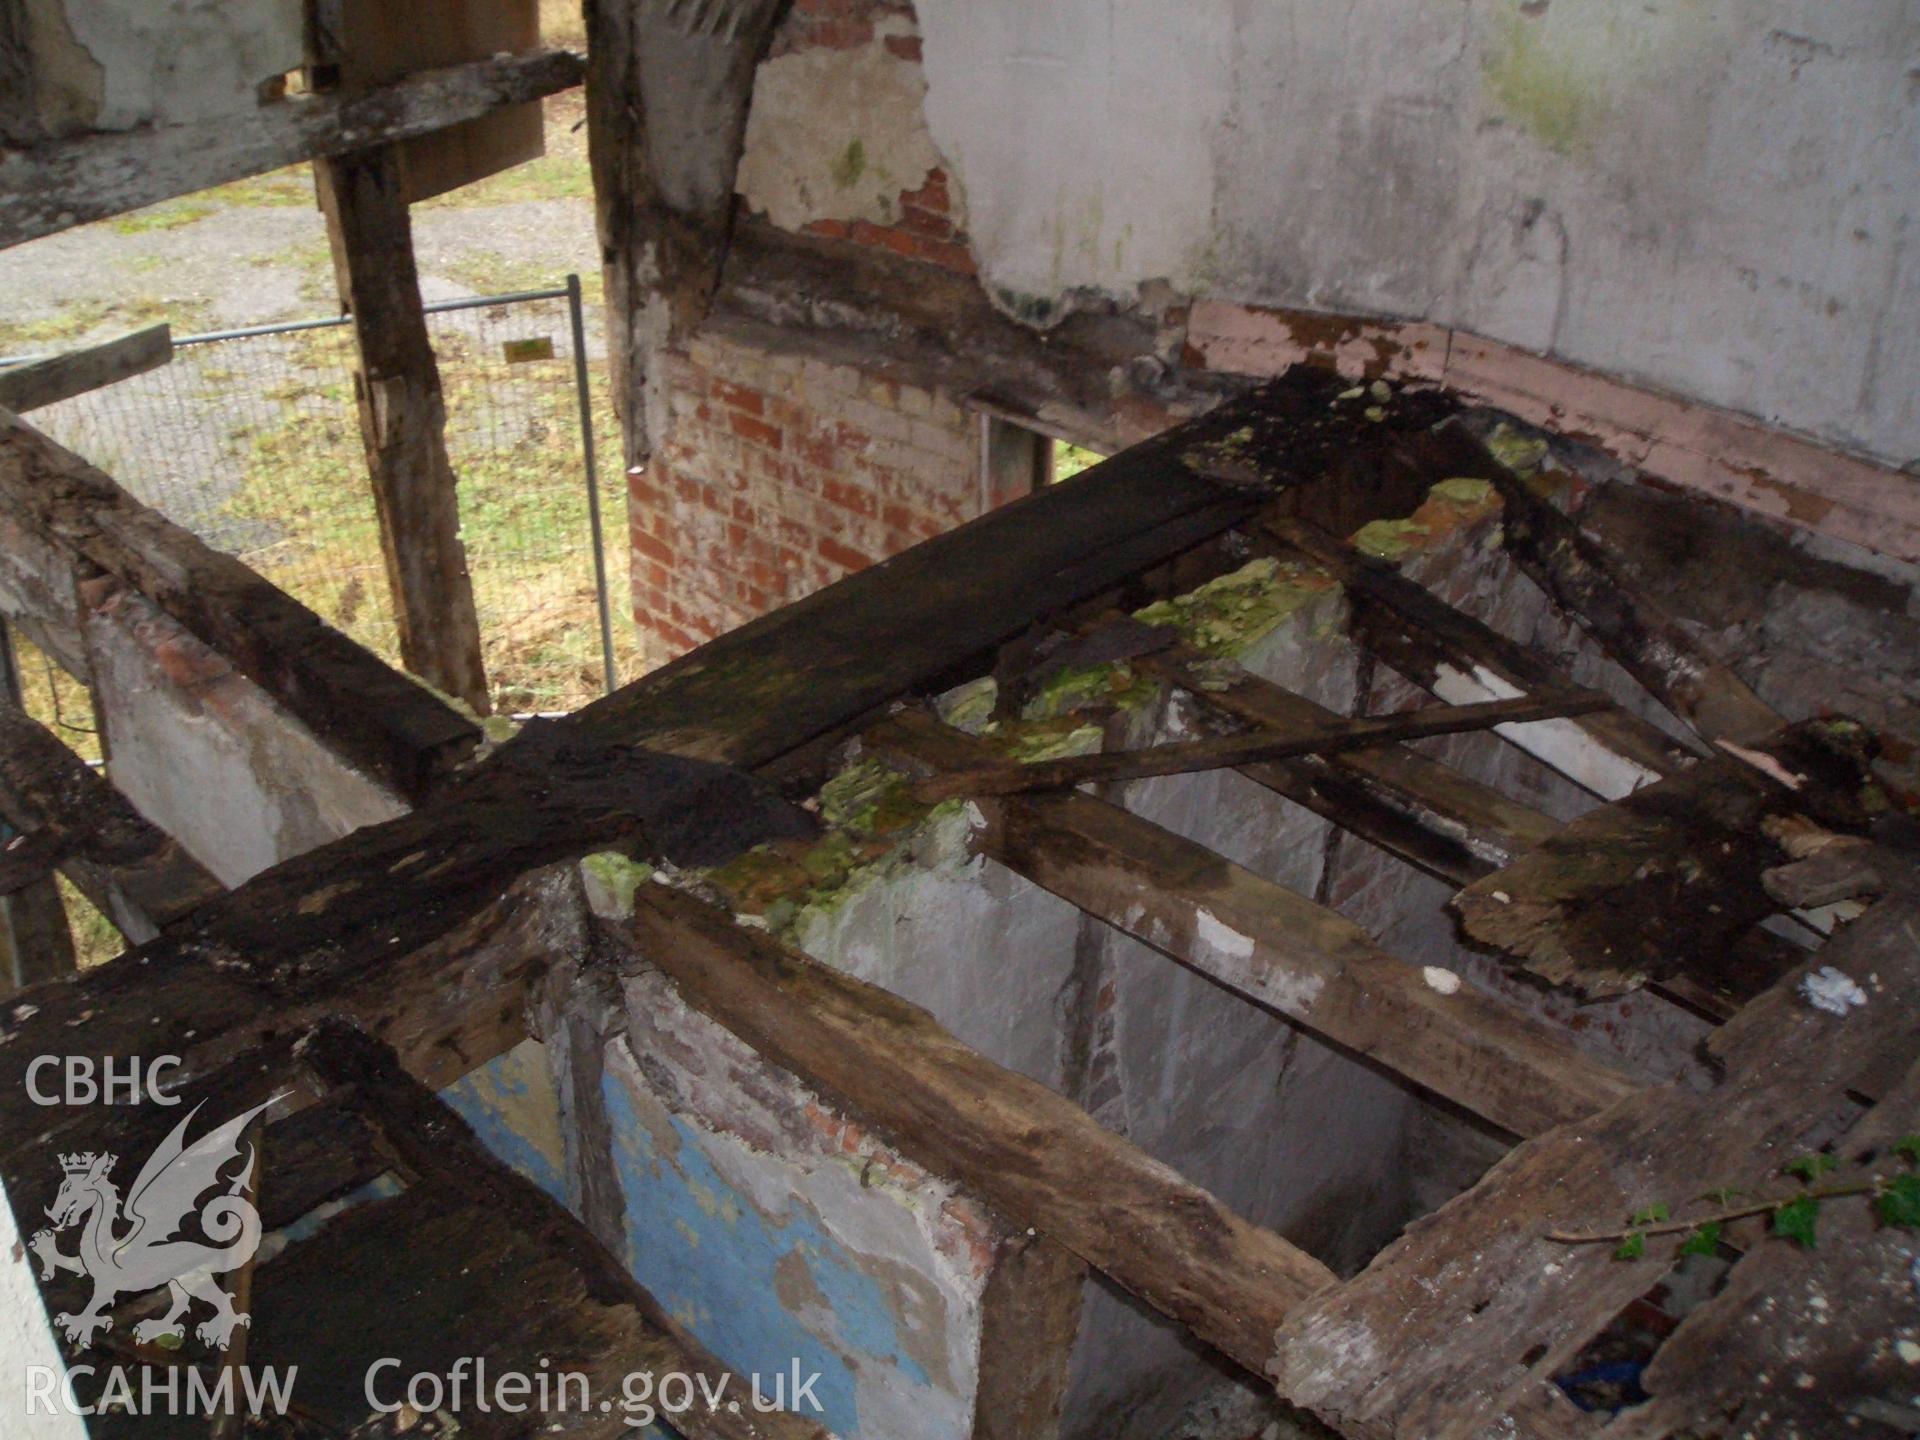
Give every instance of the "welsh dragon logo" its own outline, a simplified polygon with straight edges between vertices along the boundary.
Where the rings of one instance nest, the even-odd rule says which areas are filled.
[[[226,1350],[236,1327],[251,1324],[249,1315],[236,1311],[215,1277],[243,1266],[255,1253],[261,1238],[261,1218],[247,1194],[258,1161],[253,1147],[240,1141],[248,1125],[274,1101],[270,1100],[188,1144],[185,1135],[200,1106],[186,1116],[145,1163],[123,1199],[109,1175],[118,1158],[112,1153],[60,1155],[65,1178],[47,1214],[53,1225],[34,1234],[28,1245],[41,1261],[43,1280],[63,1271],[90,1276],[95,1289],[84,1312],[58,1314],[54,1320],[73,1344],[84,1346],[113,1324],[108,1311],[118,1296],[169,1287],[172,1304],[165,1315],[134,1326],[136,1340],[184,1339],[184,1317],[195,1298],[211,1306],[215,1312],[194,1331],[201,1341]],[[198,1210],[199,1228],[213,1244],[177,1237],[203,1195],[224,1186]],[[82,1226],[76,1253],[68,1256],[57,1249],[56,1232]],[[245,1149],[238,1173],[223,1181],[220,1172]]]

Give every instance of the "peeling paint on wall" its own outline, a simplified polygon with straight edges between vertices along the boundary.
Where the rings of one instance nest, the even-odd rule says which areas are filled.
[[[530,1038],[439,1093],[441,1098],[471,1127],[489,1152],[565,1206],[568,1201],[559,1104],[544,1044]]]
[[[770,1376],[797,1361],[802,1374],[819,1373],[820,1421],[845,1440],[948,1440],[969,1431],[977,1372],[980,1301],[994,1250],[984,1217],[950,1185],[901,1159],[723,1029],[688,1009],[664,978],[645,973],[626,982],[631,1040],[615,1040],[607,1050],[603,1087],[626,1208],[626,1242],[631,1270],[673,1316],[731,1367]]]

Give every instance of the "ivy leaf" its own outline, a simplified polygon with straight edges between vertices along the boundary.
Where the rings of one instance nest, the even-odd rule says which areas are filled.
[[[1906,1135],[1892,1144],[1892,1150],[1913,1163],[1920,1163],[1920,1135]]]
[[[1796,1241],[1809,1249],[1816,1248],[1815,1225],[1821,1202],[1810,1196],[1802,1196],[1777,1207],[1773,1213],[1771,1227],[1774,1233],[1784,1238]]]
[[[1663,1202],[1656,1202],[1631,1215],[1629,1223],[1634,1226],[1654,1225],[1666,1221],[1669,1217],[1669,1207]]]
[[[1876,1200],[1876,1208],[1882,1223],[1907,1228],[1920,1228],[1920,1174],[1906,1173],[1892,1178]]]
[[[1796,1175],[1805,1183],[1811,1183],[1822,1175],[1836,1168],[1837,1163],[1831,1155],[1817,1152],[1801,1156],[1787,1163],[1783,1168],[1785,1172]]]
[[[1684,1257],[1697,1255],[1712,1256],[1717,1253],[1722,1231],[1721,1222],[1711,1221],[1703,1224],[1689,1234],[1680,1247],[1679,1254]]]
[[[1614,1252],[1614,1259],[1628,1261],[1640,1259],[1645,1253],[1645,1234],[1639,1231],[1634,1231],[1625,1237]]]

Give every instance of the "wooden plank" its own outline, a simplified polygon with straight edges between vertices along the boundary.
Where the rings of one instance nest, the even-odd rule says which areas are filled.
[[[1390,443],[1398,425],[1423,429],[1450,408],[1438,398],[1376,426],[1329,409],[1337,378],[1295,375],[1144,443],[1036,496],[1006,506],[731,632],[575,715],[581,729],[605,739],[757,766],[908,690],[955,672],[1025,628],[1248,518],[1268,496],[1322,474],[1331,456]]]
[[[403,665],[483,716],[491,711],[475,605],[461,531],[456,479],[445,444],[445,407],[438,368],[426,326],[399,150],[387,145],[317,162],[316,171],[343,305],[352,314],[358,354],[355,392]]]
[[[1003,1238],[981,1299],[979,1362],[971,1440],[1055,1440],[1060,1435],[1071,1361],[1088,1280],[1088,1266],[1069,1250],[1035,1234],[1018,1232]]]
[[[1673,1440],[1699,1433],[1703,1417],[1711,1416],[1730,1433],[1767,1440],[1823,1435],[1912,1433],[1920,1424],[1920,1407],[1914,1403],[1913,1363],[1901,1354],[1898,1339],[1911,1339],[1914,1325],[1913,1232],[1877,1223],[1872,1205],[1855,1201],[1823,1206],[1814,1249],[1781,1242],[1755,1243],[1735,1265],[1718,1294],[1687,1316],[1654,1356],[1643,1379],[1650,1401],[1624,1413],[1607,1432],[1609,1440]],[[1846,1136],[1840,1152],[1847,1157],[1875,1156],[1884,1175],[1895,1143],[1920,1131],[1920,1068],[1920,1063]]]
[[[1403,745],[1390,745],[1242,768],[1242,773],[1435,876],[1462,885],[1514,859],[1559,832],[1560,822]],[[1189,692],[1200,705],[1253,726],[1276,729],[1325,723],[1337,714],[1244,670],[1224,675],[1213,665],[1204,676],[1193,669],[1194,655],[1176,653],[1145,656],[1131,663]]]
[[[601,927],[608,943],[629,949],[623,965],[654,965],[678,985],[692,1004],[773,1061],[844,1103],[917,1163],[966,1185],[1016,1224],[1046,1235],[1240,1364],[1258,1370],[1271,1357],[1274,1330],[1293,1306],[1336,1283],[1332,1272],[1278,1236],[1249,1223],[1046,1087],[993,1064],[953,1039],[924,1011],[877,987],[825,966],[698,900],[663,886],[642,886],[629,920]]]
[[[975,847],[1043,888],[1351,1054],[1443,1096],[1514,1134],[1529,1135],[1605,1107],[1634,1091],[1637,1082],[1570,1047],[1565,1035],[1442,972],[1424,971],[1381,950],[1364,930],[1338,914],[1106,801],[1079,793],[984,802]],[[916,712],[904,712],[868,733],[873,745],[942,768],[976,762],[981,744]]]
[[[163,366],[172,360],[171,328],[164,323],[72,351],[0,369],[0,407],[20,413],[51,405]]]
[[[1503,499],[1502,537],[1505,548],[1524,571],[1593,636],[1646,689],[1706,739],[1752,743],[1775,733],[1785,721],[1727,666],[1706,652],[1654,597],[1640,590],[1591,536],[1502,465],[1459,424],[1443,427],[1435,441],[1448,447],[1451,473],[1492,481]]]
[[[327,745],[409,800],[419,800],[479,742],[479,728],[415,682],[399,674],[244,565],[134,500],[103,473],[12,415],[0,411],[0,508],[23,539],[74,566],[98,567],[139,591],[283,705]]]
[[[45,863],[57,865],[134,946],[153,939],[160,929],[226,892],[224,887],[167,834],[151,824],[115,789],[49,731],[13,705],[0,700],[0,815],[36,849]]]
[[[1779,838],[1811,818],[1826,830],[1858,832],[1866,827],[1864,730],[1848,721],[1823,721],[1790,728],[1738,758],[1723,752],[1691,770],[1581,817],[1532,853],[1463,889],[1452,903],[1469,935],[1518,957],[1532,973],[1592,996],[1616,994],[1650,981],[1684,976],[1703,962],[1711,966],[1757,923],[1785,908],[1764,889],[1763,875],[1790,859]]]
[[[292,96],[264,106],[247,121],[228,116],[161,129],[96,135],[0,154],[0,248],[165,200],[304,161],[427,134],[576,86],[584,74],[584,60],[568,51],[545,50],[530,55],[499,57],[414,75],[361,96]]]
[[[1665,1275],[1674,1246],[1649,1239],[1643,1259],[1616,1261],[1609,1245],[1567,1246],[1546,1238],[1551,1231],[1607,1229],[1655,1202],[1678,1208],[1711,1187],[1775,1188],[1782,1163],[1831,1139],[1835,1119],[1852,1111],[1848,1097],[1896,1055],[1904,1072],[1920,1040],[1920,907],[1908,899],[1884,901],[1721,1031],[1728,1070],[1720,1083],[1703,1090],[1676,1083],[1649,1089],[1596,1116],[1564,1126],[1518,1147],[1470,1191],[1414,1225],[1352,1282],[1299,1308],[1284,1324],[1274,1377],[1280,1392],[1358,1440],[1482,1440],[1487,1435],[1537,1433],[1520,1427],[1515,1408],[1532,1405],[1597,1332]],[[1866,989],[1870,1001],[1842,1017],[1813,1008],[1797,991],[1797,979],[1817,966],[1833,966]],[[1813,1356],[1824,1347],[1816,1331],[1800,1336]]]
[[[1589,692],[1563,692],[1460,705],[1444,705],[1379,717],[1336,717],[1311,724],[1153,746],[1139,750],[1110,752],[1023,763],[993,763],[951,772],[914,783],[914,797],[929,804],[952,798],[996,796],[1251,765],[1306,755],[1328,755],[1388,743],[1479,730],[1505,723],[1523,723],[1607,708],[1610,702]]]
[[[1273,519],[1267,527],[1283,541],[1335,575],[1348,590],[1354,609],[1354,636],[1408,679],[1444,700],[1462,704],[1566,685],[1568,679],[1531,651],[1445,603],[1386,563],[1363,555],[1346,542],[1299,520]],[[1503,737],[1596,794],[1611,800],[1682,768],[1689,756],[1656,727],[1622,711],[1548,722],[1501,731]]]
[[[336,76],[340,89],[355,93],[398,81],[411,73],[538,49],[540,28],[537,0],[418,0],[401,9],[372,0],[338,0]],[[544,154],[543,114],[538,102],[502,109],[475,120],[400,143],[401,192],[407,203],[415,203],[481,179]]]

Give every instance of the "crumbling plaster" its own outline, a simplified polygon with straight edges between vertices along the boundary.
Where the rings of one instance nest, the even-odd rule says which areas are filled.
[[[923,117],[924,84],[921,66],[898,55],[886,42],[911,38],[917,33],[909,17],[886,14],[877,22],[871,43],[842,49],[820,47],[793,51],[764,61],[757,75],[736,187],[751,210],[764,211],[776,225],[796,231],[819,219],[893,224],[900,219],[900,195],[919,189],[941,161]]]
[[[1812,0],[1655,0],[1632,8],[1497,0],[1414,8],[1384,0],[1306,0],[1286,6],[1207,0],[1171,8],[1140,0],[1077,0],[1039,7],[1012,0],[921,0],[929,129],[970,200],[970,231],[988,288],[1014,312],[1044,320],[1086,292],[1127,298],[1156,278],[1187,292],[1257,303],[1427,318],[1787,425],[1901,464],[1920,453],[1920,275],[1910,234],[1920,182],[1920,109],[1913,101],[1920,18],[1909,6],[1824,6]]]

